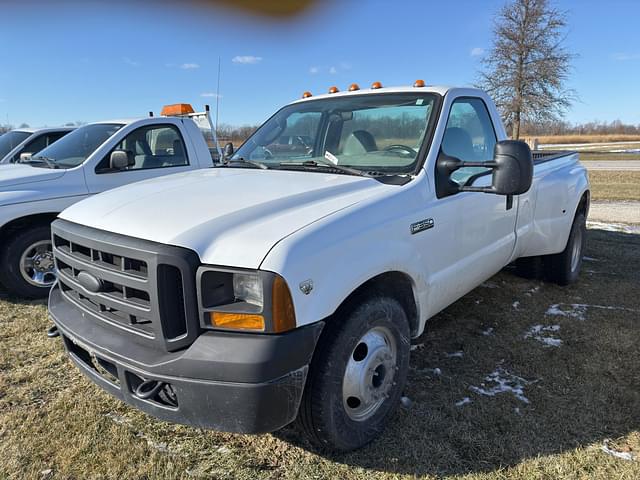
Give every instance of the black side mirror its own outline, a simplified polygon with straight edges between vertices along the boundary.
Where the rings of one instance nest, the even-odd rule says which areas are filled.
[[[502,195],[517,195],[527,192],[531,186],[533,174],[533,162],[531,150],[524,141],[505,140],[497,143],[494,150],[494,160],[487,162],[465,162],[455,157],[449,156],[441,152],[437,161],[436,173],[439,179],[437,194],[439,198],[462,191],[491,193]],[[454,171],[464,167],[482,167],[492,169],[492,187],[460,186],[449,178]]]
[[[230,142],[226,144],[223,151],[224,157],[226,159],[228,159],[233,155],[234,151],[234,147],[232,143]]]
[[[110,153],[109,165],[110,169],[115,170],[123,170],[135,164],[133,152],[126,150],[115,150]]]
[[[494,152],[494,163],[492,179],[492,185],[493,193],[504,195],[519,195],[527,192],[531,186],[533,174],[533,162],[531,150],[525,142],[510,140],[506,140],[496,144]]]

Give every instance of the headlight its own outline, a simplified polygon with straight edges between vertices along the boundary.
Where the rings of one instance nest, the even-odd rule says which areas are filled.
[[[215,329],[250,331],[270,333],[279,333],[295,328],[296,324],[294,307],[290,291],[284,279],[275,273],[259,271],[249,271],[218,269],[211,267],[200,267],[197,276],[201,323],[204,328]]]

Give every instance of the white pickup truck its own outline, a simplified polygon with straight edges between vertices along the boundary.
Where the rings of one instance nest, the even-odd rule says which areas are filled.
[[[49,146],[16,163],[0,165],[0,283],[14,295],[30,298],[46,297],[55,277],[51,245],[50,222],[63,210],[74,203],[96,193],[127,184],[172,173],[188,171],[213,166],[212,156],[205,138],[214,135],[208,111],[196,113],[186,103],[165,107],[163,116],[93,123],[80,127]]]
[[[0,164],[15,163],[22,158],[28,157],[47,147],[67,134],[75,129],[72,127],[49,127],[45,128],[20,128],[9,131],[0,136]]]
[[[515,260],[524,271],[541,263],[549,279],[564,285],[577,279],[581,264],[590,191],[587,174],[574,153],[532,153],[524,143],[507,140],[497,109],[484,91],[467,88],[428,87],[418,80],[414,87],[357,89],[303,98],[280,109],[219,168],[170,176],[103,193],[70,207],[53,224],[54,254],[60,277],[49,298],[49,311],[72,360],[95,383],[124,401],[163,420],[234,432],[264,432],[276,430],[297,419],[309,440],[325,449],[348,451],[366,444],[380,433],[399,403],[408,371],[411,339],[423,333],[427,320]],[[282,138],[303,138],[294,148],[280,148]]]

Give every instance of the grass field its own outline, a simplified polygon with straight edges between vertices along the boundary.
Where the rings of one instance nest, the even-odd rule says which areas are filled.
[[[48,340],[44,333],[49,324],[44,304],[13,301],[0,294],[0,419],[0,478],[223,478],[227,479],[298,478],[384,479],[453,477],[477,480],[530,479],[640,479],[640,366],[639,333],[640,235],[590,230],[582,277],[577,285],[563,288],[517,277],[505,270],[432,319],[425,334],[414,341],[408,386],[405,393],[412,405],[398,411],[382,438],[363,450],[345,455],[327,456],[311,451],[292,426],[274,435],[246,436],[204,431],[160,422],[120,403],[83,378],[66,357],[59,339]],[[602,451],[606,441],[610,451],[633,459],[627,460]]]
[[[633,200],[640,201],[640,172],[636,171],[611,171],[593,170],[589,172],[589,179],[591,184],[592,200]]]

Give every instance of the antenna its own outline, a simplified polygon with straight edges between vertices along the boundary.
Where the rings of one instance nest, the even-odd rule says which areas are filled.
[[[219,55],[218,62],[217,84],[216,99],[216,115],[215,126],[216,140],[218,137],[218,129],[219,111],[220,89],[220,85],[221,63],[221,59]]]

